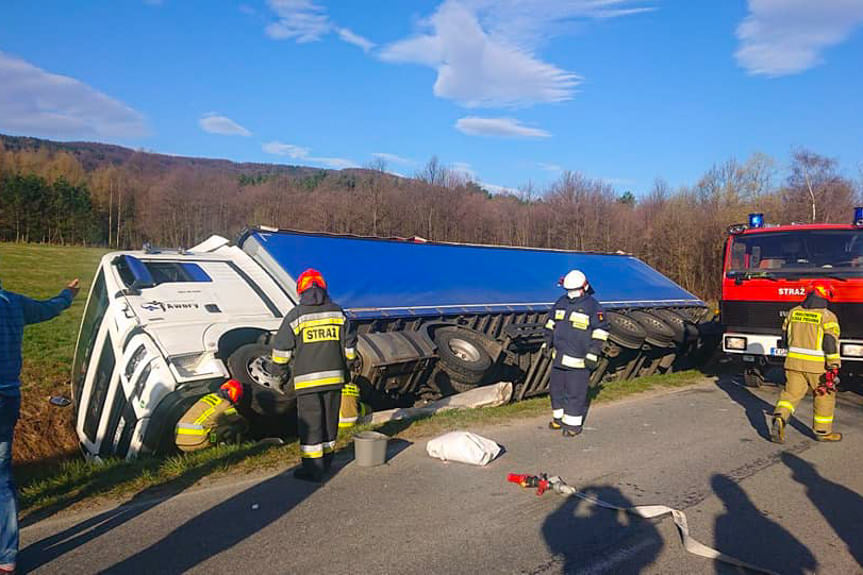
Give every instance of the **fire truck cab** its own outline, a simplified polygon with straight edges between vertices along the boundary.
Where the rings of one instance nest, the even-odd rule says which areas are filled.
[[[856,208],[853,224],[812,224],[766,225],[762,214],[750,214],[748,224],[731,225],[725,247],[720,312],[725,331],[722,339],[724,352],[741,362],[746,385],[760,386],[770,366],[780,366],[786,353],[782,346],[782,324],[790,309],[803,301],[810,285],[817,280],[831,282],[835,296],[829,307],[838,317],[841,330],[840,353],[846,375],[861,371],[863,364],[863,208]]]

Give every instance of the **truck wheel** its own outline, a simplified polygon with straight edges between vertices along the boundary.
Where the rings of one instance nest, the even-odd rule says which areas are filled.
[[[610,339],[621,346],[630,349],[640,349],[646,336],[645,330],[633,319],[619,313],[609,311],[605,313],[610,326]]]
[[[686,326],[687,320],[680,315],[671,310],[662,308],[652,310],[652,314],[664,321],[672,329],[674,342],[679,346],[683,346],[687,341],[688,332]]]
[[[745,386],[755,388],[761,387],[765,381],[764,375],[758,369],[754,368],[749,368],[744,371],[744,382]]]
[[[437,331],[435,335],[435,343],[438,349],[439,364],[454,382],[472,385],[479,384],[491,366],[491,358],[484,347],[482,337],[465,329],[446,329]]]
[[[645,329],[647,337],[645,341],[653,346],[661,348],[674,347],[674,332],[670,326],[658,317],[644,311],[636,310],[629,313],[629,316],[640,324]]]
[[[268,346],[258,343],[251,343],[240,346],[228,357],[227,364],[230,375],[242,383],[251,394],[250,408],[261,415],[280,415],[293,413],[296,402],[295,392],[292,386],[286,386],[280,392],[281,378],[267,372],[263,365],[263,360],[272,352]]]

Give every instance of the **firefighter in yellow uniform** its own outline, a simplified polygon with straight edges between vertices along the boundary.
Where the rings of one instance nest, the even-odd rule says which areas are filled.
[[[175,430],[175,444],[181,451],[190,452],[226,442],[239,442],[248,429],[247,423],[243,417],[237,413],[236,406],[243,394],[242,384],[235,380],[229,380],[216,392],[205,395],[189,408],[177,424]]]
[[[782,327],[787,345],[787,356],[785,362],[786,384],[774,409],[771,431],[771,440],[777,443],[784,443],[785,426],[801,400],[810,390],[813,394],[814,414],[813,430],[819,441],[840,441],[843,434],[832,431],[836,398],[835,376],[840,366],[839,342],[840,328],[836,315],[826,307],[833,296],[833,290],[829,283],[818,281],[811,286],[803,303],[790,311]]]

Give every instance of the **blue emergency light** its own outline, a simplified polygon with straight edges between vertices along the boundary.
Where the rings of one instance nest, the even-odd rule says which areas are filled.
[[[854,212],[854,218],[853,222],[855,226],[863,226],[863,207],[855,207]]]
[[[749,215],[749,228],[753,229],[762,228],[764,225],[764,217],[762,213],[753,213]]]

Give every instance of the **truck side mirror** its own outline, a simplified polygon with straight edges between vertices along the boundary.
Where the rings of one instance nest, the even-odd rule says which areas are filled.
[[[134,256],[128,254],[119,256],[112,261],[120,270],[120,274],[124,282],[128,287],[128,293],[133,294],[139,294],[141,289],[155,287],[156,283],[152,275],[147,267],[141,260]]]

